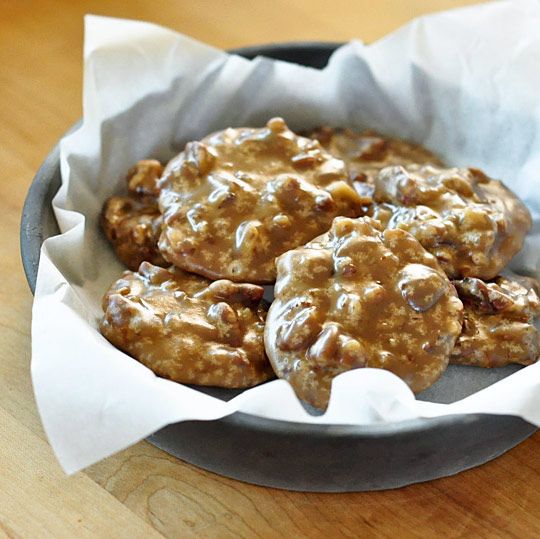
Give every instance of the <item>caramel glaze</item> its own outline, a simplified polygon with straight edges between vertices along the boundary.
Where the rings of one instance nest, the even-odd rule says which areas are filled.
[[[161,231],[161,216],[157,202],[157,197],[159,193],[157,182],[163,171],[163,167],[157,160],[144,160],[138,162],[127,174],[128,196],[112,196],[105,202],[101,217],[101,225],[107,238],[113,246],[118,257],[129,269],[136,271],[143,260],[156,265],[164,266],[168,265],[157,248],[157,244]]]
[[[350,369],[364,367],[384,368],[398,375],[417,393],[435,382],[445,370],[456,339],[461,332],[462,306],[453,287],[434,257],[425,250],[413,236],[399,229],[383,231],[380,223],[369,218],[350,219],[338,217],[334,220],[330,231],[304,246],[285,253],[277,259],[277,278],[274,301],[270,309],[265,331],[265,343],[268,356],[277,375],[288,380],[301,399],[320,409],[327,407],[332,379],[338,374]]]
[[[444,169],[427,165],[409,165],[384,168],[378,175],[375,181],[374,206],[369,214],[383,223],[385,227],[403,229],[414,235],[428,251],[435,255],[445,271],[451,278],[472,277],[491,279],[497,276],[510,260],[522,247],[524,238],[531,225],[531,216],[524,204],[499,181],[491,179],[477,169]]]
[[[535,317],[540,316],[539,284],[534,279],[523,277],[507,277],[499,276],[492,282],[485,282],[476,278],[467,278],[453,282],[464,305],[464,313],[463,330],[452,353],[450,362],[454,364],[488,367],[501,367],[513,363],[528,365],[534,363],[540,355],[540,335],[533,322]]]
[[[280,118],[273,118],[262,128],[227,129],[208,136],[200,142],[189,143],[181,154],[168,163],[160,184],[161,190],[159,201],[163,216],[163,227],[159,247],[164,257],[176,266],[214,279],[225,278],[238,282],[270,283],[275,280],[275,257],[312,239],[327,230],[336,215],[358,216],[370,198],[360,197],[351,186],[344,163],[328,154],[318,142],[295,135]]]
[[[158,375],[179,382],[233,388],[251,387],[274,376],[264,350],[263,335],[267,306],[263,299],[263,289],[257,285],[233,283],[225,280],[212,282],[176,268],[164,269],[143,261],[138,272],[125,272],[122,278],[115,282],[103,298],[104,315],[100,324],[100,331],[113,345],[127,353],[148,367]]]
[[[425,164],[442,165],[440,159],[434,154],[422,146],[401,139],[385,137],[372,130],[357,132],[347,128],[320,127],[307,133],[306,136],[318,140],[329,153],[345,162],[351,180],[357,191],[363,196],[373,196],[375,179],[379,171],[388,166],[414,164]]]
[[[401,377],[417,393],[437,381],[451,358],[451,363],[489,367],[536,362],[540,348],[540,337],[532,322],[540,312],[536,284],[531,279],[495,277],[521,247],[532,220],[528,210],[508,188],[475,169],[442,169],[438,158],[423,147],[370,132],[357,133],[347,129],[318,128],[305,138],[292,133],[281,118],[274,118],[263,128],[226,129],[191,144],[165,167],[153,160],[140,161],[127,175],[128,197],[112,197],[105,203],[101,223],[120,259],[136,272],[126,272],[104,296],[101,331],[111,342],[160,374],[176,381],[226,387],[249,387],[273,376],[264,352],[262,338],[266,310],[260,286],[230,282],[271,283],[277,277],[275,296],[264,335],[267,351],[276,374],[289,380],[300,398],[321,409],[326,407],[333,377],[349,369],[363,367],[386,368]],[[462,306],[444,271],[452,279],[466,307],[461,331]],[[211,283],[199,275],[212,279],[230,278]],[[374,218],[350,219],[368,213]],[[179,268],[162,269],[171,262]]]

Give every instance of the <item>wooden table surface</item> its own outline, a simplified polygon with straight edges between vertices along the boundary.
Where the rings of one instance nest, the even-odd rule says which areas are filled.
[[[57,464],[42,429],[33,397],[30,375],[30,329],[32,297],[26,284],[19,256],[19,220],[24,197],[36,169],[62,133],[81,116],[81,73],[83,14],[90,13],[155,21],[223,48],[285,40],[347,40],[356,36],[371,42],[418,14],[471,3],[453,0],[333,0],[214,1],[108,0],[0,0],[0,264],[2,279],[0,321],[0,536],[13,537],[280,537],[540,537],[539,469],[540,433],[495,461],[461,475],[394,491],[347,494],[315,494],[293,493],[244,484],[209,473],[178,461],[144,441],[72,477],[65,476]]]

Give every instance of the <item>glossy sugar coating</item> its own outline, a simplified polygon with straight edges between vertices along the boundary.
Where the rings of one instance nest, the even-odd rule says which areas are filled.
[[[451,356],[450,363],[483,367],[501,367],[513,363],[527,365],[535,362],[540,354],[540,335],[534,324],[534,318],[540,315],[540,301],[538,295],[538,283],[533,279],[525,277],[505,277],[499,276],[492,282],[485,282],[476,278],[468,278],[453,282],[464,305],[464,315],[463,328]]]
[[[320,127],[310,132],[305,136],[317,139],[330,154],[344,161],[347,166],[351,180],[358,192],[364,196],[373,196],[375,178],[380,170],[388,166],[414,164],[425,164],[442,165],[440,159],[434,154],[422,146],[401,139],[386,137],[371,130],[357,132],[347,128]]]
[[[373,217],[380,220],[386,227],[403,229],[414,235],[427,250],[436,256],[445,271],[451,278],[474,277],[485,279],[495,278],[522,246],[524,238],[531,225],[531,216],[523,203],[499,181],[491,179],[477,169],[456,168],[444,169],[427,165],[410,165],[384,168],[378,175],[375,182]]]
[[[382,231],[380,223],[369,218],[336,218],[329,232],[302,247],[289,251],[278,258],[275,299],[270,309],[265,330],[265,343],[268,356],[277,375],[288,380],[300,398],[318,408],[324,409],[328,402],[332,378],[350,369],[365,367],[383,368],[391,371],[403,379],[416,393],[432,385],[445,370],[456,339],[461,330],[462,305],[453,287],[434,257],[425,250],[413,236],[399,229]]]
[[[112,196],[105,202],[101,217],[101,224],[107,238],[113,246],[118,257],[129,269],[136,271],[143,260],[162,266],[168,265],[157,248],[157,244],[161,233],[161,216],[157,202],[158,191],[157,182],[163,171],[163,166],[156,160],[144,160],[138,162],[127,174],[128,196]]]
[[[184,151],[167,165],[161,183],[160,206],[165,220],[159,246],[165,258],[178,267],[198,273],[212,279],[226,278],[239,282],[269,283],[275,280],[275,257],[314,238],[328,229],[336,215],[359,216],[365,201],[352,188],[342,161],[331,157],[318,142],[295,135],[280,118],[273,118],[262,128],[232,128],[212,134],[201,141],[188,143]]]
[[[179,382],[233,388],[250,387],[271,378],[273,373],[264,351],[263,335],[267,306],[262,299],[263,289],[257,285],[233,283],[225,280],[213,282],[175,268],[168,270],[143,262],[138,272],[125,272],[122,278],[115,282],[103,298],[104,315],[100,325],[101,332],[111,343],[151,369],[158,375]]]

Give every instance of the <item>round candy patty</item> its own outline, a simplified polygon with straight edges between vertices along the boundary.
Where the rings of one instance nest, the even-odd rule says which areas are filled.
[[[302,247],[289,251],[278,258],[275,298],[268,315],[265,336],[267,354],[277,375],[288,380],[300,398],[318,408],[326,407],[333,377],[347,370],[362,367],[384,368],[398,375],[417,393],[435,382],[445,370],[456,339],[461,330],[462,305],[453,287],[434,257],[425,250],[413,236],[401,230],[381,230],[380,223],[368,218],[352,219],[336,217],[329,232]]]
[[[158,245],[165,258],[178,267],[198,273],[212,279],[225,278],[238,282],[272,283],[275,278],[275,257],[314,238],[328,229],[336,215],[359,216],[365,201],[352,188],[343,162],[324,151],[318,142],[298,136],[291,132],[282,119],[274,118],[263,128],[249,128],[227,129],[209,136],[199,142],[189,143],[183,152],[168,164],[161,181],[160,205],[163,215],[163,231]]]
[[[376,177],[375,186],[373,217],[382,221],[386,227],[403,229],[414,235],[427,250],[436,256],[446,273],[452,278],[467,277],[494,278],[521,248],[525,236],[531,225],[531,217],[525,205],[499,181],[491,179],[477,169],[443,169],[431,166],[410,165],[384,168]]]
[[[267,306],[262,299],[263,289],[255,285],[234,283],[222,280],[211,283],[204,278],[175,269],[168,270],[143,262],[138,272],[125,272],[124,276],[113,284],[103,299],[104,316],[100,325],[101,332],[110,342],[162,376],[178,382],[233,388],[250,387],[271,378],[273,373],[264,351],[263,335]]]

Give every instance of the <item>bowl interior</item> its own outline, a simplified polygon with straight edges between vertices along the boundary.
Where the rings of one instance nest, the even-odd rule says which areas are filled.
[[[59,156],[59,144],[51,152],[36,174],[28,193],[23,209],[20,235],[22,262],[30,288],[34,293],[36,281],[41,247],[44,240],[59,233],[58,227],[52,206],[52,201],[61,184]],[[515,366],[499,369],[494,369],[489,372],[471,367],[456,367],[450,366],[447,375],[436,384],[418,396],[422,400],[444,403],[453,402],[486,387],[507,376],[519,368]],[[228,51],[250,59],[260,55],[275,59],[297,63],[317,68],[323,68],[340,43],[302,42],[299,43],[283,43],[241,48]],[[197,390],[223,400],[229,400],[242,391],[219,388],[195,386]],[[442,422],[443,418],[406,421],[407,429],[417,430]],[[397,424],[378,425],[376,431],[379,435],[383,431],[394,432]],[[234,414],[243,417],[243,421],[254,423],[261,420],[247,414]],[[365,434],[372,429],[364,427],[349,427],[357,432]],[[321,427],[317,425],[302,425],[313,433]],[[270,420],[273,425],[283,423],[292,429],[294,424]],[[75,130],[79,124],[75,124],[70,131]]]

